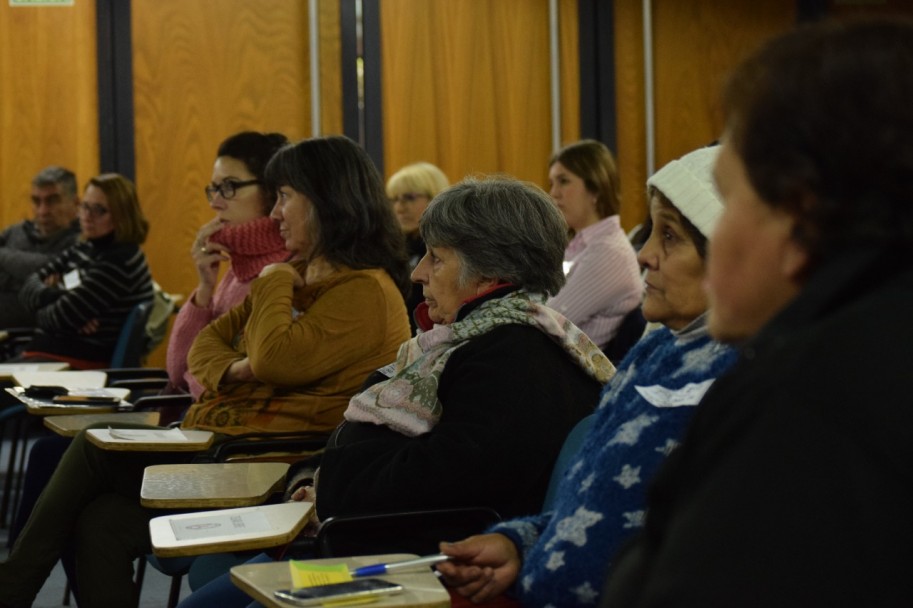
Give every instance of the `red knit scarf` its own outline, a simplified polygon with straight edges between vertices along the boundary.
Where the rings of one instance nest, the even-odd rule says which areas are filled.
[[[258,276],[263,267],[269,264],[286,260],[290,254],[285,248],[284,241],[279,232],[278,223],[267,217],[261,217],[254,220],[233,226],[226,226],[211,236],[210,241],[224,245],[229,248],[232,268],[237,278],[243,282],[247,282]]]

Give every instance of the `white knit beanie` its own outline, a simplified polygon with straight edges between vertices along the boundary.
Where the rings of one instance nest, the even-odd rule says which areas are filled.
[[[647,185],[655,187],[665,195],[672,203],[704,236],[709,238],[723,210],[723,205],[712,177],[712,170],[721,146],[716,145],[699,149],[667,164],[648,179]]]

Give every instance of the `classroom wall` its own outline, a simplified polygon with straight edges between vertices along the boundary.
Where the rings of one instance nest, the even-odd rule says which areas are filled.
[[[476,0],[468,3],[443,0],[384,0],[381,4],[384,154],[388,175],[407,163],[425,160],[438,164],[454,181],[468,174],[503,172],[547,187],[547,161],[553,152],[550,129],[548,0]],[[719,137],[723,122],[716,101],[726,73],[764,40],[796,24],[795,0],[774,0],[753,4],[711,0],[655,0],[652,9],[656,167]],[[614,33],[618,140],[616,147],[622,186],[622,225],[629,229],[642,221],[645,211],[646,162],[643,9],[642,0],[614,0],[615,29]],[[561,105],[561,141],[564,145],[580,138],[577,0],[559,1]]]
[[[727,0],[655,0],[652,7],[652,35],[655,137],[655,170],[687,152],[720,138],[723,125],[718,99],[727,73],[767,39],[794,26],[796,22],[795,0],[768,0],[752,3]],[[629,229],[642,221],[646,213],[646,196],[647,162],[643,17],[641,0],[615,0],[615,42],[617,90],[618,160],[622,189],[622,224]]]
[[[552,153],[548,0],[477,0],[473,2],[455,2],[451,0],[384,0],[381,4],[384,160],[389,175],[410,162],[427,161],[440,166],[453,182],[472,174],[506,173],[545,186],[546,162]],[[559,7],[561,102],[561,142],[579,139],[579,68],[577,58],[577,0],[561,0]]]
[[[209,181],[216,146],[226,136],[241,129],[278,130],[295,139],[312,135],[307,4],[306,0],[131,0],[136,173],[141,202],[153,226],[145,250],[155,277],[167,290],[188,296],[197,281],[188,252],[197,228],[212,216],[201,188]],[[453,181],[472,173],[506,173],[547,186],[547,160],[552,152],[548,38],[548,0],[381,0],[380,11],[384,165],[388,176],[404,164],[424,159],[440,165]],[[43,166],[56,162],[76,169],[81,184],[99,171],[95,1],[77,0],[72,7],[15,8],[0,3],[0,226],[29,217],[28,180]],[[653,0],[652,5],[656,167],[720,136],[723,121],[716,101],[727,71],[766,39],[796,24],[798,0],[769,0],[752,3],[723,0]],[[603,34],[613,40],[615,59],[618,157],[622,188],[622,224],[629,229],[643,219],[646,160],[642,0],[614,0],[614,31]],[[321,133],[342,133],[342,81],[341,48],[339,0],[319,1]],[[580,138],[577,0],[559,0],[562,144]],[[889,0],[878,12],[909,12],[908,0]],[[856,14],[865,8],[831,0],[835,15]],[[150,364],[164,364],[163,347],[152,356]]]

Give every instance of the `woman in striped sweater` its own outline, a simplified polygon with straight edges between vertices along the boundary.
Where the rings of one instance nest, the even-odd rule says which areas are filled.
[[[134,184],[122,175],[111,173],[89,179],[79,210],[81,233],[80,241],[28,278],[20,292],[20,302],[36,315],[36,332],[31,342],[25,347],[20,359],[32,361],[65,361],[76,370],[108,367],[121,329],[131,309],[138,304],[153,299],[153,285],[145,257],[140,247],[147,235],[148,225],[139,204]]]

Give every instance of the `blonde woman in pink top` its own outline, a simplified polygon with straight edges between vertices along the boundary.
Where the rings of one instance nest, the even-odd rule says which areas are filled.
[[[625,315],[641,304],[643,288],[635,252],[620,225],[619,210],[619,180],[614,157],[605,145],[595,140],[581,140],[558,151],[549,162],[550,194],[567,222],[572,238],[565,251],[564,266],[567,281],[564,287],[547,301],[547,305],[561,313],[581,329],[596,344],[603,348],[614,337]]]
[[[248,294],[250,283],[266,265],[285,260],[289,254],[279,233],[278,224],[268,217],[276,196],[265,184],[264,171],[267,163],[276,151],[288,142],[286,137],[277,133],[242,132],[231,136],[220,144],[213,168],[211,184],[204,189],[216,217],[201,227],[192,245],[191,252],[200,282],[178,314],[173,327],[167,350],[167,368],[172,389],[190,392],[196,400],[203,389],[187,371],[187,354],[197,334],[211,321],[243,301]],[[217,281],[222,263],[231,263],[222,280]]]

